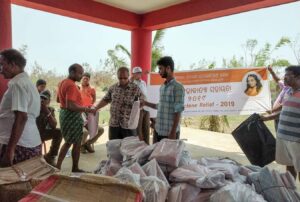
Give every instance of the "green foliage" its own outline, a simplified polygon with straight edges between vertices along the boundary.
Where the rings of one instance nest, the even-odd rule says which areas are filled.
[[[126,62],[125,64],[125,59],[117,55],[119,52],[123,54],[130,60],[131,58],[131,54],[129,50],[124,46],[120,44],[117,44],[114,50],[110,50],[106,53],[108,53],[110,65],[108,65],[114,69],[114,70],[121,65],[124,66],[128,66]],[[156,64],[157,60],[163,56],[163,51],[164,47],[161,44],[161,42],[165,34],[165,29],[161,29],[163,30],[157,30],[154,37],[152,44],[152,51],[151,70],[152,72],[157,70],[156,69],[157,65]]]
[[[28,48],[28,45],[23,44],[18,50],[21,52],[24,57],[26,57]]]
[[[300,64],[300,33],[292,40],[288,37],[282,37],[281,40],[283,44],[284,42],[284,45],[288,45],[292,52],[299,66]]]
[[[105,68],[106,68],[111,71],[115,74],[116,74],[118,68],[123,66],[127,67],[128,65],[128,64],[125,58],[118,56],[117,52],[119,51],[110,49],[110,50],[107,51],[108,58],[106,59],[104,64]]]

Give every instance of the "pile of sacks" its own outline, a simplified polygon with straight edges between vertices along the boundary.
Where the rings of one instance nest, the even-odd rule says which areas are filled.
[[[209,157],[205,157],[198,160],[192,159],[190,154],[185,148],[185,143],[181,140],[176,140],[164,139],[160,142],[152,145],[148,145],[136,137],[129,137],[122,140],[112,140],[107,142],[107,152],[108,160],[101,161],[95,170],[95,173],[108,176],[112,176],[126,183],[131,183],[140,187],[144,192],[143,201],[148,202],[203,202],[207,201],[218,202],[258,202],[273,201],[266,194],[259,180],[260,173],[265,169],[255,166],[242,166],[233,160],[225,158]],[[293,193],[293,201],[300,201],[299,195],[296,191],[296,187],[293,179],[286,182],[289,193]],[[291,177],[287,174],[289,179]]]

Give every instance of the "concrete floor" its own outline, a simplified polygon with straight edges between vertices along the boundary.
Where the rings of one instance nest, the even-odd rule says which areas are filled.
[[[234,139],[231,134],[227,134],[205,131],[197,129],[182,127],[181,130],[181,139],[186,139],[186,143],[187,149],[191,154],[194,159],[199,159],[205,156],[210,157],[214,156],[221,157],[228,157],[235,160],[240,163],[244,165],[248,165],[250,164],[246,157]],[[102,160],[107,159],[106,154],[106,148],[105,144],[108,140],[108,127],[104,127],[105,131],[103,135],[98,139],[98,141],[95,145],[95,153],[89,154],[81,154],[80,161],[80,168],[91,172],[95,169],[98,163]],[[71,157],[67,157],[64,161],[62,167],[62,172],[70,172],[72,163]],[[267,166],[275,169],[283,171],[285,170],[285,167],[277,164],[274,162]],[[48,140],[47,145],[48,150],[50,145]]]

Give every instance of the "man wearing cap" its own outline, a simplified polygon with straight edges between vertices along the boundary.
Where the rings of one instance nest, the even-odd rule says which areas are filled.
[[[36,86],[39,93],[40,93],[45,90],[46,90],[46,88],[47,82],[43,79],[38,79],[36,82]]]
[[[82,77],[80,90],[82,102],[82,106],[87,107],[92,107],[96,100],[96,92],[94,88],[90,85],[90,77],[91,77],[90,73],[85,72]],[[98,126],[98,130],[97,134],[93,137],[88,139],[89,132],[88,131],[87,124],[83,129],[83,136],[81,146],[81,152],[84,153],[88,153],[86,152],[93,153],[95,152],[93,145],[104,132],[104,130],[102,127]],[[86,113],[85,116],[87,116],[88,117]]]
[[[137,134],[139,135],[140,139],[140,140],[144,140],[148,145],[149,143],[149,135],[150,117],[149,112],[145,107],[140,110],[140,112],[139,123],[137,129]],[[142,92],[144,96],[145,100],[147,100],[147,86],[145,82],[141,78],[142,74],[142,70],[141,67],[134,67],[132,71],[132,81],[139,87]]]
[[[44,155],[45,160],[51,165],[55,165],[55,158],[58,154],[58,153],[62,139],[62,135],[60,129],[56,129],[57,123],[57,121],[55,117],[55,109],[49,106],[51,98],[51,94],[49,90],[45,90],[40,93],[41,103],[41,107],[40,114],[36,121],[40,134],[42,142],[53,139],[52,140],[50,149],[48,153]]]

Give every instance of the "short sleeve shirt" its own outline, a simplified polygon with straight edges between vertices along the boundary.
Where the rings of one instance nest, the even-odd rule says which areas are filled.
[[[139,99],[143,99],[143,95],[141,91],[137,85],[131,82],[125,87],[121,87],[118,83],[110,87],[107,93],[104,97],[103,100],[109,103],[111,103],[110,110],[110,116],[111,114],[109,126],[113,127],[117,127],[128,128],[128,123],[133,104],[133,102]]]
[[[15,121],[15,116],[14,112],[17,111],[27,113],[27,120],[25,124],[24,129],[18,142],[17,145],[29,148],[35,147],[41,144],[40,135],[36,123],[36,119],[39,115],[40,111],[40,102],[41,104],[39,93],[27,74],[24,72],[17,75],[8,82],[8,88],[3,96],[2,101],[0,107],[0,144],[8,144],[10,138],[13,125]]]
[[[290,89],[292,88],[286,85],[284,85],[284,83],[281,79],[278,83],[279,86],[281,90],[280,94],[278,96],[275,101],[273,105],[273,108],[276,108],[283,104],[287,98],[291,95],[292,90]]]
[[[66,108],[67,106],[67,100],[70,101],[71,101],[78,105],[82,106],[82,101],[80,92],[79,88],[72,79],[65,79],[59,84],[58,93],[58,98],[60,103],[60,107],[62,108]]]
[[[95,89],[90,86],[86,86],[88,87],[81,87],[80,90],[82,101],[82,105],[86,107],[89,107],[93,105],[93,97],[97,96],[96,95]]]

